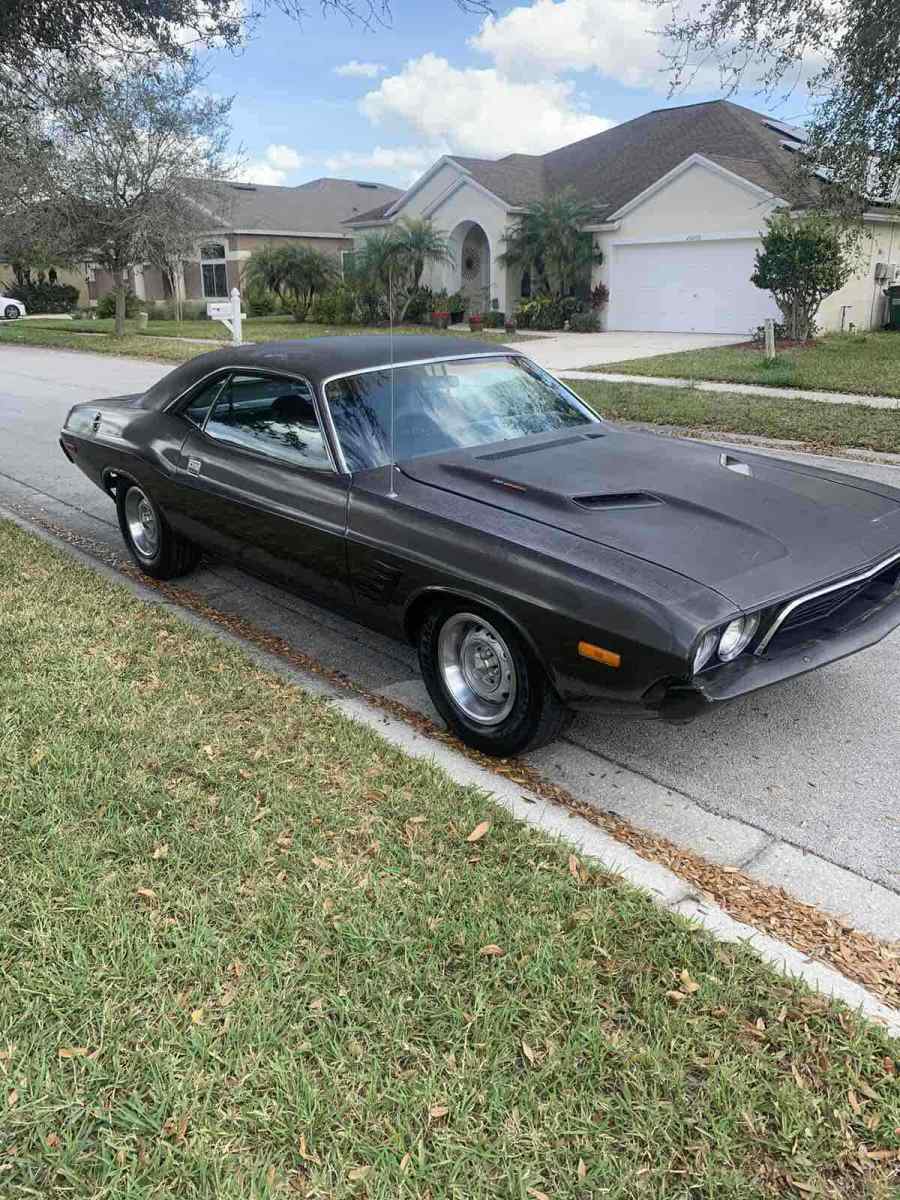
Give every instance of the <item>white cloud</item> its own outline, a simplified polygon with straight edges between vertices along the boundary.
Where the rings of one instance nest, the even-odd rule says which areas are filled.
[[[273,167],[287,171],[298,169],[303,163],[303,157],[293,148],[284,144],[270,144],[266,151],[265,158]]]
[[[240,181],[279,186],[286,183],[289,172],[297,170],[308,161],[293,148],[284,144],[270,144],[261,158],[251,160],[241,167],[237,175]]]
[[[325,165],[328,171],[338,175],[350,175],[365,171],[387,174],[399,179],[408,184],[413,182],[448,149],[444,144],[429,145],[412,145],[392,147],[377,146],[369,152],[342,152],[327,159]]]
[[[629,87],[653,87],[664,90],[668,83],[664,59],[660,56],[661,38],[656,30],[662,24],[660,11],[651,7],[643,0],[536,0],[532,3],[515,7],[501,17],[488,16],[470,45],[490,56],[498,69],[511,78],[533,77],[534,73],[552,75],[565,72],[594,70]]]
[[[527,82],[509,79],[496,69],[459,69],[431,52],[408,62],[400,73],[386,78],[360,101],[360,111],[376,124],[398,121],[433,142],[445,142],[457,152],[496,158],[514,151],[539,154],[609,128],[612,122],[586,111],[579,105],[573,83],[555,78]]]
[[[374,62],[360,61],[354,59],[334,68],[334,73],[340,76],[351,77],[375,78],[385,70],[384,64]]]

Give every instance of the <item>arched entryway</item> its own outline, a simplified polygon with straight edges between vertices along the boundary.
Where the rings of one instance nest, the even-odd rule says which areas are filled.
[[[459,291],[463,294],[467,313],[483,312],[490,308],[491,294],[491,249],[489,240],[483,228],[475,221],[463,221],[452,231],[451,240]]]

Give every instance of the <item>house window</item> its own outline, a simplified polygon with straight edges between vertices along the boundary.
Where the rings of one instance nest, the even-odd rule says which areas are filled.
[[[201,269],[203,296],[208,299],[228,297],[228,288],[224,245],[219,243],[201,245]]]
[[[532,284],[530,271],[527,268],[523,273],[521,281],[520,294],[523,299],[530,299],[532,292]]]

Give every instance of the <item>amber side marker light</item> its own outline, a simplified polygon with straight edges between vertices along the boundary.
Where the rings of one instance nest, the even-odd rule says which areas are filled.
[[[579,655],[613,668],[619,668],[621,664],[621,655],[585,641],[578,641],[578,651]]]

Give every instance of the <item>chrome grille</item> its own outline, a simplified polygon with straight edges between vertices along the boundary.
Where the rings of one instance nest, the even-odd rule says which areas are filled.
[[[900,553],[896,553],[868,571],[832,585],[817,590],[790,602],[782,608],[758,642],[755,653],[762,655],[777,632],[793,630],[826,619],[883,578],[887,580],[891,576],[896,576],[900,570]]]

